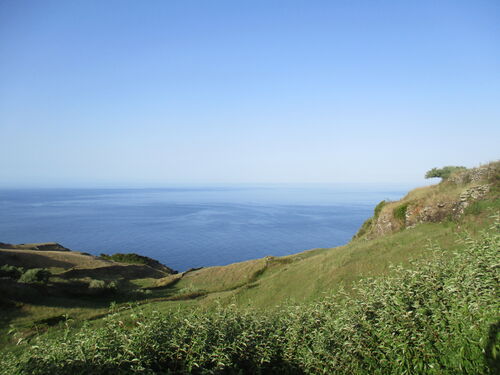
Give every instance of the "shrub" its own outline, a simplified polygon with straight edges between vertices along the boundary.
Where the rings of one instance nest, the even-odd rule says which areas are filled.
[[[458,171],[467,169],[465,168],[467,167],[459,166],[445,166],[445,167],[438,169],[439,168],[434,168],[426,172],[425,177],[426,178],[441,178],[444,180],[450,177],[450,175]]]
[[[18,281],[18,282],[30,284],[38,283],[41,284],[46,284],[48,281],[51,275],[50,271],[46,269],[40,268],[34,268],[28,270],[22,274]]]
[[[117,284],[115,281],[107,282],[103,280],[93,279],[89,282],[89,284],[88,289],[95,294],[108,294],[115,293],[117,290]]]
[[[393,209],[393,216],[398,220],[404,223],[405,222],[408,205],[407,203],[400,205]]]
[[[104,280],[100,280],[94,279],[89,282],[89,288],[94,289],[103,289],[106,287],[106,283]]]
[[[23,269],[22,268],[9,265],[3,265],[0,269],[0,277],[7,277],[16,280],[20,278],[23,273]]]

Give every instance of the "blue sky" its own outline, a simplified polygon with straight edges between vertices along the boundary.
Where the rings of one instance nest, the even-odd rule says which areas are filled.
[[[163,186],[174,184],[253,183],[423,183],[422,175],[432,167],[453,164],[472,166],[499,158],[500,130],[500,1],[488,1],[216,1],[43,1],[1,0],[0,5],[0,187],[73,186]]]

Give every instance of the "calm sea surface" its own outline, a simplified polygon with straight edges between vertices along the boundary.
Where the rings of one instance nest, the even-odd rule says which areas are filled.
[[[142,189],[78,189],[0,190],[0,242],[22,243],[56,241],[69,248],[93,253],[135,252],[152,257],[173,268],[182,271],[192,267],[220,265],[271,255],[278,256],[291,254],[307,249],[342,245],[349,241],[365,219],[371,216],[375,204],[384,199],[399,199],[408,190],[359,187],[338,187],[240,186],[233,187]]]

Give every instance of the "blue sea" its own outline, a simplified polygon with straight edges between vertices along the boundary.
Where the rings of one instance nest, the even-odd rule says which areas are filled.
[[[154,258],[179,271],[194,267],[221,265],[267,256],[282,256],[313,248],[332,247],[347,243],[366,219],[371,216],[375,205],[380,201],[398,199],[405,195],[406,189],[356,186],[276,186],[175,187],[158,189],[36,189],[0,190],[0,243],[58,242],[71,249],[96,254],[122,252],[134,252]]]

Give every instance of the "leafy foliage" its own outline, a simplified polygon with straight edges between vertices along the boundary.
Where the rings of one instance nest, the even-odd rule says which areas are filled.
[[[63,337],[40,339],[18,357],[4,356],[1,368],[4,374],[156,374],[221,374],[253,373],[284,374],[480,374],[497,373],[500,348],[498,336],[500,301],[498,297],[500,274],[498,259],[500,244],[498,221],[490,233],[484,233],[480,240],[462,239],[468,246],[453,256],[442,255],[439,248],[429,249],[435,253],[432,259],[415,263],[411,270],[396,267],[390,278],[370,280],[358,283],[356,298],[340,295],[307,306],[290,306],[276,312],[259,313],[231,308],[219,308],[211,312],[198,311],[145,314],[135,308],[127,318],[121,313],[111,314],[99,328],[88,326],[76,332],[68,330]]]
[[[47,283],[51,275],[50,271],[46,269],[40,268],[34,268],[28,270],[22,274],[18,281],[22,283],[32,284],[36,283],[45,284]]]
[[[425,177],[426,178],[441,178],[444,180],[450,177],[450,175],[458,171],[467,169],[465,168],[467,167],[459,166],[446,166],[442,168],[434,168],[426,172]]]

